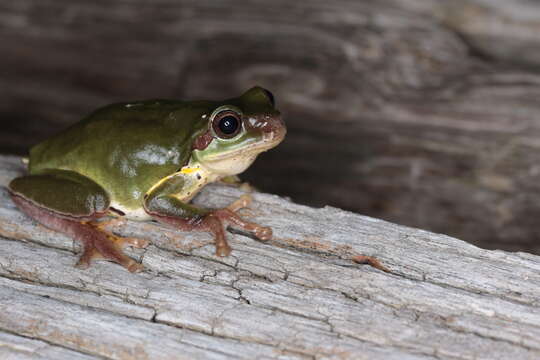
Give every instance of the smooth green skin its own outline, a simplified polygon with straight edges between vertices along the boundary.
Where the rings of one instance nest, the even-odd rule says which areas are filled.
[[[259,129],[244,127],[241,133],[232,139],[221,139],[216,136],[205,150],[191,150],[195,138],[210,130],[209,124],[216,109],[224,106],[240,111],[245,118],[268,117],[280,117],[263,88],[254,87],[239,97],[222,101],[197,101],[189,102],[166,100],[153,100],[130,103],[113,104],[99,109],[63,132],[35,146],[30,150],[29,165],[29,175],[13,180],[10,186],[11,191],[40,205],[62,214],[77,216],[83,216],[106,210],[111,205],[125,212],[134,214],[151,213],[175,216],[193,216],[203,214],[207,211],[186,204],[206,183],[237,173],[241,169],[219,166],[220,162],[227,165],[232,158],[236,163],[244,161],[249,166],[257,154],[274,146],[281,141],[284,135],[284,127],[279,139],[268,142]],[[182,173],[178,171],[186,166],[195,168],[202,167],[204,171]]]

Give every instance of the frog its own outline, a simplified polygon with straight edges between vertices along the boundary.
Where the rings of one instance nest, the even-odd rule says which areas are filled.
[[[27,160],[28,173],[12,180],[8,186],[10,197],[21,211],[46,227],[65,234],[82,244],[82,250],[76,266],[82,269],[90,267],[94,260],[108,260],[119,264],[131,272],[143,271],[145,267],[122,251],[128,246],[144,248],[149,244],[148,240],[118,236],[105,229],[104,218],[119,218],[141,221],[154,221],[185,231],[205,231],[213,235],[216,257],[230,256],[231,248],[226,238],[227,226],[240,229],[263,241],[272,239],[272,228],[247,221],[238,214],[238,210],[248,206],[252,198],[245,194],[225,208],[209,208],[193,205],[192,200],[206,184],[234,179],[251,165],[259,154],[273,148],[283,141],[287,131],[273,94],[263,87],[253,86],[238,97],[221,100],[198,100],[192,101],[157,99],[116,103],[99,108],[66,129],[30,148]]]

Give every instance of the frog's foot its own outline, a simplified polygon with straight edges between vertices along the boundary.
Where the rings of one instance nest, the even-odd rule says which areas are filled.
[[[102,225],[98,223],[90,222],[79,222],[79,225],[75,225],[76,229],[77,238],[83,242],[83,252],[79,260],[76,265],[79,268],[85,269],[89,267],[93,259],[101,259],[110,260],[118,263],[131,272],[143,271],[143,266],[123,253],[122,249],[127,246],[131,246],[139,248],[145,248],[150,243],[146,240],[127,237],[118,237],[101,229]]]
[[[247,222],[235,213],[240,209],[247,207],[252,201],[252,197],[249,195],[242,195],[239,199],[229,205],[227,208],[215,210],[206,215],[202,221],[205,227],[214,234],[216,247],[216,256],[228,256],[231,250],[225,239],[224,225],[227,223],[240,228],[251,233],[260,240],[266,241],[272,239],[272,230],[268,227],[261,226],[255,223]]]
[[[248,194],[244,194],[226,208],[214,211],[214,213],[218,211],[218,216],[223,220],[228,222],[242,229],[252,233],[259,239],[265,241],[272,239],[272,232],[271,228],[258,225],[258,224],[245,221],[239,216],[235,213],[240,209],[248,207],[253,201],[253,197]]]
[[[127,238],[121,238],[105,232],[94,226],[89,223],[79,223],[81,226],[75,225],[77,233],[82,236],[77,236],[83,243],[83,252],[75,266],[82,269],[88,268],[91,264],[92,260],[103,259],[113,261],[121,265],[131,272],[137,272],[143,270],[143,266],[124,254],[121,249],[126,246],[144,247],[148,245],[146,241],[137,239]]]

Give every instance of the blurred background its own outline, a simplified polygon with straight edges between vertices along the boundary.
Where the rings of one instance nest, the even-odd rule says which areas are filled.
[[[540,253],[540,2],[528,0],[454,0],[290,1],[118,0],[3,0],[0,4],[0,153],[25,154],[28,147],[73,123],[93,109],[112,102],[151,98],[197,99],[235,97],[256,83],[273,91],[289,129],[285,143],[263,155],[243,177],[264,191],[288,196],[294,201],[315,206],[331,205],[395,222],[451,235],[483,247]]]

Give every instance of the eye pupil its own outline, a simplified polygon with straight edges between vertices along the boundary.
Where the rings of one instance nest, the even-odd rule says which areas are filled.
[[[221,132],[227,135],[231,135],[231,134],[235,133],[239,126],[239,122],[237,118],[229,115],[222,118],[219,122],[219,128]]]

